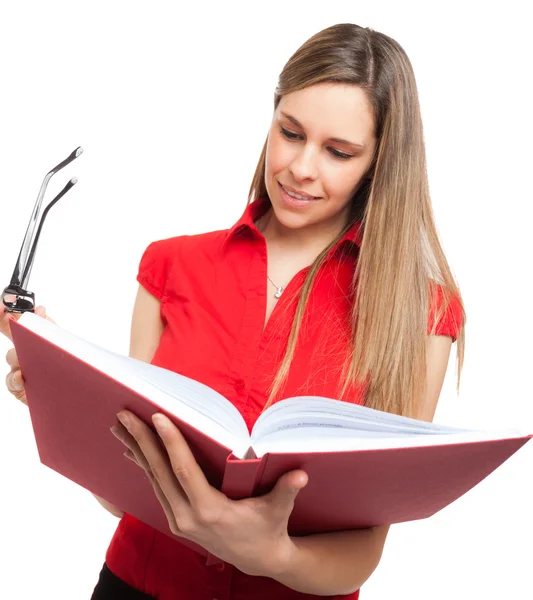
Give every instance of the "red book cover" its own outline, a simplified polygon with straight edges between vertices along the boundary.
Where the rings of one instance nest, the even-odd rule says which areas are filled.
[[[173,537],[163,511],[144,472],[123,456],[125,448],[110,432],[110,427],[117,423],[116,414],[123,409],[128,409],[150,424],[153,413],[163,412],[179,427],[210,483],[235,500],[267,493],[284,472],[301,468],[309,474],[309,484],[298,494],[289,523],[289,534],[299,535],[383,525],[425,518],[444,508],[480,482],[525,444],[533,436],[527,435],[501,439],[427,446],[286,454],[270,453],[258,459],[238,459],[225,447],[202,432],[181,420],[149,399],[56,345],[15,320],[11,320],[11,330],[25,382],[26,394],[39,455],[42,463],[140,520]],[[186,542],[199,551],[205,553],[200,547]]]

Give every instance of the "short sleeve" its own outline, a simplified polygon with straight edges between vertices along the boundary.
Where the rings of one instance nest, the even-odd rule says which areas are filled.
[[[166,293],[166,287],[172,255],[171,240],[159,240],[149,244],[142,256],[139,265],[137,277],[137,281],[153,295],[159,299],[164,300]]]
[[[461,302],[457,296],[452,296],[443,314],[439,317],[435,327],[435,331],[432,331],[432,327],[442,308],[445,299],[442,286],[438,285],[434,285],[431,289],[431,298],[429,314],[428,329],[427,333],[435,335],[451,336],[454,343],[456,341],[463,322],[463,310]]]

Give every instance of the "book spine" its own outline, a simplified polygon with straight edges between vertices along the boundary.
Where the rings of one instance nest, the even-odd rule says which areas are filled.
[[[260,459],[238,459],[232,454],[227,458],[221,490],[224,494],[233,500],[238,500],[251,497],[262,475],[266,462],[266,455]],[[209,553],[206,562],[207,566],[224,564],[219,558]]]
[[[221,490],[225,494],[233,500],[237,500],[251,497],[264,469],[267,458],[242,460],[237,458],[232,454],[227,458]]]

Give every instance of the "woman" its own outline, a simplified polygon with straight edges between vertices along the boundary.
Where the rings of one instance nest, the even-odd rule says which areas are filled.
[[[285,64],[276,90],[272,123],[251,185],[249,202],[242,217],[231,229],[156,241],[146,249],[139,267],[139,287],[132,318],[130,355],[197,379],[215,388],[238,407],[250,428],[265,407],[284,397],[309,394],[336,398],[431,421],[447,367],[452,341],[458,340],[459,377],[464,353],[464,313],[459,293],[438,240],[429,199],[421,119],[414,76],[407,55],[393,39],[372,30],[345,23],[328,28],[309,39]],[[359,589],[378,565],[389,527],[290,538],[286,525],[296,496],[308,480],[302,470],[285,474],[267,496],[234,502],[209,485],[177,429],[163,417],[153,419],[163,445],[149,427],[125,411],[112,432],[125,443],[127,456],[147,472],[174,533],[208,549],[210,560],[101,500],[102,505],[121,518],[92,599],[115,598],[203,599],[212,598],[359,598]],[[20,400],[25,398],[15,350],[9,352],[7,386]]]

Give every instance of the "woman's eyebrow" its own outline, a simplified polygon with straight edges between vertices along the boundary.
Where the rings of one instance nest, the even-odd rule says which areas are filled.
[[[338,143],[345,144],[364,149],[364,145],[362,144],[351,142],[347,140],[340,138],[330,138],[327,140]],[[282,111],[280,111],[282,115],[298,127],[304,129],[303,127],[296,118]]]

